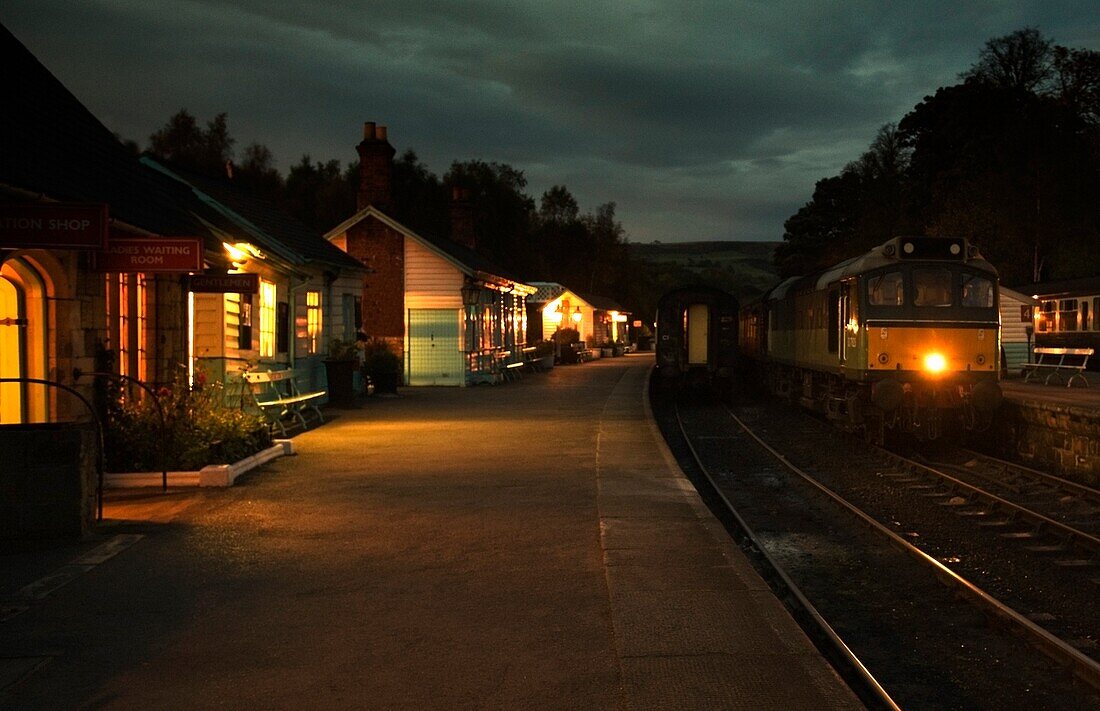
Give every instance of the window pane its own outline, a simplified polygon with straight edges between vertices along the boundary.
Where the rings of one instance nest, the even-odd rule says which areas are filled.
[[[946,269],[926,269],[913,269],[914,305],[920,307],[940,307],[951,306],[952,298],[951,271]]]
[[[274,357],[275,345],[275,310],[276,288],[274,283],[261,279],[260,290],[260,357]]]
[[[902,272],[889,272],[884,274],[871,277],[868,284],[869,304],[876,306],[901,306],[904,302],[904,294]]]
[[[992,281],[982,276],[962,274],[961,302],[963,307],[973,307],[988,308],[994,306],[994,287]]]

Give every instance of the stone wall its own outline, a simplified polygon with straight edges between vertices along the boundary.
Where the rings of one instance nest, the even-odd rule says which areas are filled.
[[[89,533],[95,521],[97,476],[96,469],[97,444],[94,427],[90,425],[58,424],[0,425],[0,450],[3,454],[4,467],[0,467],[0,539],[27,538],[76,537]]]
[[[1020,402],[1005,400],[1002,405],[991,443],[999,455],[1092,486],[1100,485],[1100,412],[1079,407],[1030,401]]]

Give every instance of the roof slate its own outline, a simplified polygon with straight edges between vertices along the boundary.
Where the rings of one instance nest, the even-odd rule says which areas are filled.
[[[54,77],[7,29],[0,25],[0,66],[4,67],[5,96],[0,116],[0,183],[62,201],[107,203],[111,217],[143,230],[165,236],[204,236],[209,244],[212,238],[192,212],[195,202],[189,191],[147,168]]]
[[[246,189],[232,183],[229,179],[207,176],[150,158],[143,159],[159,163],[187,184],[200,191],[262,231],[263,235],[277,243],[261,245],[269,249],[277,249],[281,252],[290,252],[289,256],[301,263],[315,262],[346,269],[365,270],[363,264],[329,242],[320,234],[290,215],[278,204],[252,194]]]

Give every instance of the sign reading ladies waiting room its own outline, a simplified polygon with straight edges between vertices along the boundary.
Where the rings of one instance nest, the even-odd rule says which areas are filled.
[[[97,271],[112,272],[183,273],[203,271],[203,246],[200,238],[161,238],[157,237],[127,238],[116,237],[112,235],[109,239],[106,249],[95,254],[95,266]]]
[[[107,206],[102,204],[40,203],[0,203],[0,247],[13,248],[102,249],[107,242],[108,220]]]

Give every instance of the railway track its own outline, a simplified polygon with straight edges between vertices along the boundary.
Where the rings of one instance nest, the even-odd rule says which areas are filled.
[[[730,423],[767,454],[776,465],[797,478],[866,528],[873,530],[887,543],[924,568],[924,578],[932,582],[933,577],[973,603],[986,615],[996,618],[1000,625],[1016,632],[1060,665],[1071,669],[1075,675],[1095,688],[1100,688],[1100,664],[1094,659],[981,587],[937,557],[937,552],[922,551],[910,537],[917,537],[917,533],[894,530],[901,524],[888,519],[886,525],[813,474],[812,467],[798,462],[799,457],[781,449],[766,432],[761,433],[728,408],[712,409],[709,418],[728,417]],[[978,455],[967,453],[965,461],[949,462],[919,462],[883,451],[869,451],[864,444],[852,441],[838,445],[849,447],[849,458],[857,469],[879,471],[881,480],[896,488],[904,488],[910,495],[931,504],[941,502],[940,511],[962,512],[972,510],[985,512],[960,518],[991,523],[1008,519],[1009,525],[982,526],[1005,538],[1002,534],[1025,532],[1008,529],[1021,522],[1031,532],[1041,522],[1040,536],[1047,536],[1046,530],[1061,531],[1066,522],[1046,513],[1037,513],[1038,518],[1028,518],[1019,512],[1009,516],[1006,505],[1023,506],[995,493],[991,499],[972,490],[974,484],[962,479],[974,477],[981,479],[989,474],[985,464],[975,464]],[[752,466],[744,463],[743,444],[728,464],[722,464],[712,454],[720,449],[721,441],[733,437],[713,433],[721,428],[709,427],[710,434],[700,435],[690,430],[700,430],[698,414],[694,425],[686,425],[676,407],[676,423],[698,470],[703,473],[715,490],[722,491],[723,485],[729,487],[735,471]],[[821,429],[821,423],[812,419],[809,426],[800,423],[797,415],[778,424],[789,438],[803,441],[807,450],[820,449],[814,439],[814,429]],[[1059,546],[1056,556],[1068,552],[1082,560],[1091,555],[1091,544],[1075,530],[1072,544]],[[772,493],[748,505],[759,513],[761,502],[770,507],[772,494],[777,499],[790,495],[790,486],[778,483],[775,474],[766,474],[763,479],[773,479]],[[1036,488],[1025,483],[1021,477],[999,477],[1003,480],[1011,479],[1008,484],[1009,493],[1034,497]],[[1079,491],[1074,495],[1085,503],[1071,505],[1062,501],[1062,508],[1075,511],[1071,516],[1086,515],[1093,500],[1089,492]],[[949,469],[961,467],[967,471],[955,476],[937,468]],[[1057,501],[1066,499],[1065,489],[1057,489],[1062,494],[1049,497]],[[767,551],[766,546],[753,537],[752,545]],[[1026,544],[1039,545],[1036,539],[1020,538]],[[722,494],[725,506],[733,508],[729,498]],[[1004,652],[993,652],[995,658],[1004,658]],[[711,453],[699,453],[697,444]],[[718,477],[711,474],[717,467]],[[833,431],[832,438],[841,437]],[[1014,700],[1022,706],[1020,698]],[[729,470],[723,473],[723,465]],[[1095,692],[1089,692],[1095,700]]]
[[[676,421],[685,443],[699,470],[709,485],[711,496],[719,500],[735,523],[742,544],[765,570],[773,588],[799,613],[804,629],[811,627],[807,631],[860,698],[871,707],[900,711],[900,707],[840,636],[830,625],[758,538],[727,497],[698,454],[676,408]]]

